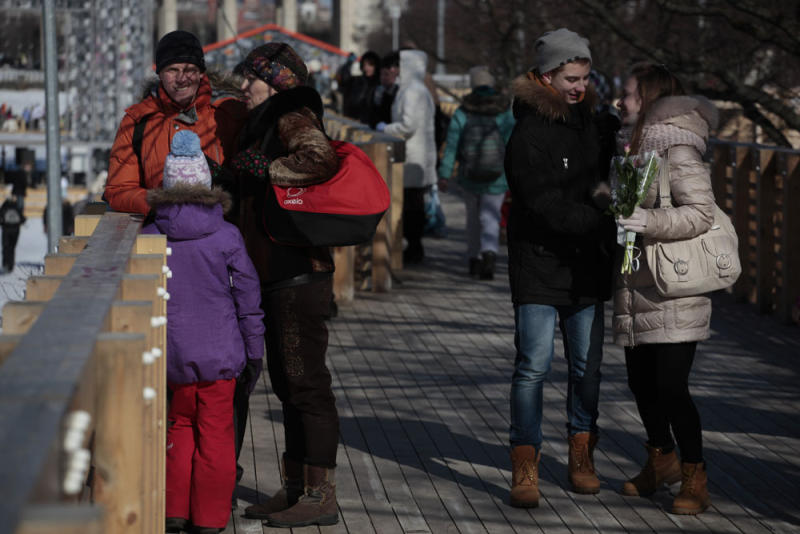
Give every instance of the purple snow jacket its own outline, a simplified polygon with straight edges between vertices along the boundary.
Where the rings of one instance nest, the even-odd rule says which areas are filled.
[[[173,276],[166,282],[170,298],[167,303],[167,381],[173,385],[236,378],[242,371],[248,359],[262,359],[264,351],[263,313],[260,307],[260,283],[254,267],[246,251],[242,236],[237,228],[223,220],[223,206],[230,206],[229,196],[220,189],[210,190],[201,186],[179,184],[169,190],[155,189],[148,191],[148,204],[155,209],[155,221],[142,229],[142,233],[165,234],[172,253],[166,260]]]

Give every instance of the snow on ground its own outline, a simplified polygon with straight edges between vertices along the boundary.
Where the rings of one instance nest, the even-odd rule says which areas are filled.
[[[13,272],[0,274],[0,332],[2,324],[2,307],[7,302],[13,300],[24,300],[26,281],[30,276],[42,274],[44,269],[44,257],[47,252],[47,237],[43,228],[43,222],[41,217],[28,217],[21,230],[16,249],[15,266]]]

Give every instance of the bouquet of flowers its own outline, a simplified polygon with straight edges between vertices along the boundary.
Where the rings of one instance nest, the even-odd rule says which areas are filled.
[[[657,174],[661,159],[656,152],[648,152],[641,155],[630,155],[630,146],[626,145],[624,155],[615,157],[612,163],[610,182],[611,182],[611,203],[608,209],[610,213],[616,217],[630,217],[634,210],[643,201],[652,182]],[[636,232],[626,231],[624,237],[624,245],[625,249],[621,273],[629,274],[638,269],[638,260],[634,258]]]

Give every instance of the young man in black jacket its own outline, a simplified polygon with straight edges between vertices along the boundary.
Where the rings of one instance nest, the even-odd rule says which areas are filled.
[[[569,437],[569,480],[576,493],[597,493],[600,483],[594,471],[592,454],[597,441],[597,421],[603,334],[603,301],[610,297],[615,221],[603,213],[605,206],[597,192],[605,177],[600,172],[601,151],[598,130],[593,117],[595,94],[589,83],[591,56],[587,40],[564,28],[543,34],[535,43],[536,65],[513,83],[515,127],[506,149],[505,169],[513,201],[508,228],[510,286],[515,310],[515,335],[516,357],[511,390],[511,421],[510,436],[513,477],[510,505],[530,508],[538,505],[538,465],[541,455],[543,386],[553,357],[555,324],[561,328],[569,371],[567,399],[567,425]]]

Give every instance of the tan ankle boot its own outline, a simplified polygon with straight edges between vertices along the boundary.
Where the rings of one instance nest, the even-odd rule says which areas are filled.
[[[244,512],[245,517],[255,519],[267,519],[267,515],[284,510],[296,504],[304,489],[303,472],[303,464],[295,461],[290,458],[284,453],[282,458],[281,467],[281,476],[282,484],[280,489],[269,499],[262,503],[252,505],[247,507]]]
[[[674,450],[666,454],[662,454],[662,449],[645,444],[648,454],[647,462],[638,475],[624,483],[622,493],[628,496],[647,496],[653,494],[664,484],[672,484],[681,480],[681,465]]]
[[[269,526],[289,528],[313,525],[332,525],[338,523],[338,509],[335,492],[334,470],[317,466],[305,465],[305,490],[298,500],[296,504],[285,510],[271,514],[267,518]]]
[[[541,457],[541,453],[536,451],[535,447],[526,445],[514,447],[511,452],[512,472],[512,486],[510,494],[510,502],[511,506],[523,508],[533,508],[538,506],[540,495],[538,488],[538,465]]]
[[[710,498],[707,486],[707,472],[703,463],[682,463],[682,482],[680,490],[673,502],[672,513],[683,515],[695,515],[704,511],[710,504]]]
[[[573,489],[576,493],[587,494],[594,494],[599,492],[600,482],[596,474],[593,461],[593,452],[598,439],[596,434],[585,432],[581,432],[573,435],[569,437],[569,449],[568,472],[569,481]]]

